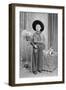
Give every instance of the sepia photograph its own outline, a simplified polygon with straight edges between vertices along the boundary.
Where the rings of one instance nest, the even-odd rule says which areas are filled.
[[[9,7],[9,85],[14,86],[32,85],[53,84],[64,83],[64,7],[60,6],[55,6],[41,5],[17,4],[10,4]]]

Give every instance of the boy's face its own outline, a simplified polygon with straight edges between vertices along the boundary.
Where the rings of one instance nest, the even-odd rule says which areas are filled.
[[[41,27],[38,23],[36,26],[36,31],[39,33],[41,29]]]

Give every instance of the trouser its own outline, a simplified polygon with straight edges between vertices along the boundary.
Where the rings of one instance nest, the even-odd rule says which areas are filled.
[[[36,71],[40,70],[41,71],[42,70],[43,60],[42,55],[43,57],[42,53],[43,55],[42,50],[38,49],[37,48],[37,52],[36,49],[33,49],[32,62],[32,71]]]

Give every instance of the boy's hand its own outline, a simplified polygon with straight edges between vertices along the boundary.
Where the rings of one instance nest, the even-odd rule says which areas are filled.
[[[36,48],[38,48],[36,44],[35,47]]]

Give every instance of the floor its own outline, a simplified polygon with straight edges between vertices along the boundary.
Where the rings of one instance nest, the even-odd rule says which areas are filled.
[[[25,78],[30,77],[37,77],[50,76],[57,76],[57,70],[58,72],[57,68],[51,72],[47,71],[42,71],[41,73],[37,72],[37,74],[33,74],[32,72],[25,68],[21,68],[20,73],[20,78],[24,77],[22,78],[27,77]]]

